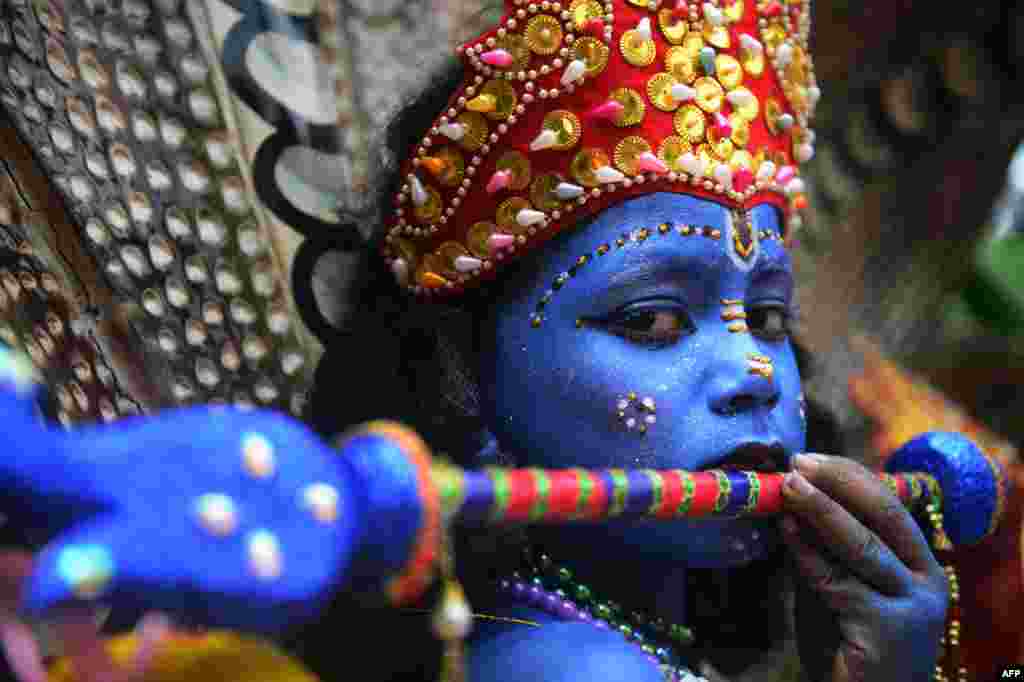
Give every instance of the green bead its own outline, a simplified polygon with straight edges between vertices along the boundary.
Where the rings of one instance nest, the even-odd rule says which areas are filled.
[[[693,643],[694,637],[692,630],[686,627],[677,624],[673,624],[670,629],[669,633],[671,638],[684,646],[687,646]]]
[[[612,612],[608,605],[604,603],[598,603],[594,608],[594,614],[599,618],[606,620],[610,619],[612,616]]]
[[[656,649],[651,643],[645,643],[640,646],[642,650],[649,655],[654,656],[656,655]]]
[[[559,588],[554,591],[555,595],[560,599],[568,601],[569,597],[564,589]]]
[[[623,611],[621,605],[616,602],[612,601],[608,601],[607,603],[609,607],[612,611],[617,617],[622,617]]]
[[[629,625],[623,624],[618,627],[619,632],[626,638],[632,638],[634,634],[633,629]]]
[[[543,583],[542,579],[538,577],[534,577],[531,581],[532,585],[533,585],[542,589],[545,589],[544,583]]]
[[[667,663],[670,657],[670,651],[665,647],[658,647],[654,652],[658,659],[663,663]]]
[[[558,569],[558,580],[564,584],[571,582],[573,576],[570,570],[565,567]]]
[[[591,590],[586,585],[578,584],[575,588],[575,599],[583,603],[588,603],[592,598]]]

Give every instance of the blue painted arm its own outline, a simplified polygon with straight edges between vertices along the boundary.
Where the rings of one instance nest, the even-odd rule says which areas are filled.
[[[401,570],[423,521],[415,474],[399,443],[379,433],[363,433],[349,440],[339,454],[302,425],[277,413],[206,407],[178,410],[70,432],[47,428],[33,415],[31,390],[16,357],[0,349],[0,486],[10,522],[45,529],[51,539],[38,555],[36,568],[23,595],[23,609],[38,614],[70,601],[84,600],[167,611],[208,626],[268,633],[313,616],[334,591],[358,581],[376,583]]]

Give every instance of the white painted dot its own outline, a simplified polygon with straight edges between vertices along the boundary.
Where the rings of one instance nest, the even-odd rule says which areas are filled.
[[[334,523],[338,517],[338,492],[333,486],[323,483],[316,483],[308,486],[302,491],[302,499],[303,505],[317,521],[326,524]]]
[[[248,562],[250,570],[256,577],[266,580],[272,580],[280,577],[283,569],[283,564],[279,542],[271,532],[261,529],[248,534],[247,543]]]
[[[275,474],[276,464],[273,447],[265,437],[259,434],[248,434],[243,437],[242,446],[244,469],[252,476],[258,478],[266,478]]]
[[[226,495],[218,493],[206,493],[195,500],[195,511],[198,521],[204,530],[213,535],[223,537],[230,535],[238,528],[238,516],[233,500]]]

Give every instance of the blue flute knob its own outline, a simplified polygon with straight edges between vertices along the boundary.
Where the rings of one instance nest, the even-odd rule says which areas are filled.
[[[886,464],[886,470],[893,473],[918,471],[931,474],[938,482],[942,492],[943,527],[950,541],[957,547],[975,544],[993,532],[1000,522],[1008,492],[1008,480],[1002,467],[996,460],[986,455],[972,442],[962,434],[951,432],[928,432],[910,440],[891,455]]]
[[[11,523],[35,530],[45,541],[21,599],[24,612],[38,615],[70,602],[101,602],[108,605],[161,610],[207,626],[270,633],[314,617],[336,591],[393,586],[391,578],[406,569],[406,559],[425,544],[436,547],[437,517],[430,524],[421,501],[422,476],[417,467],[426,449],[410,432],[397,426],[371,425],[352,435],[339,453],[300,423],[277,413],[220,407],[189,408],[64,432],[41,423],[32,406],[33,394],[25,369],[10,352],[0,348],[0,508]]]

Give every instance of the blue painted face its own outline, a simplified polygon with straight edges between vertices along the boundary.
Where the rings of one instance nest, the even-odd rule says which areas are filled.
[[[747,214],[754,233],[772,235],[755,241],[750,254],[733,237],[744,216],[715,203],[686,195],[662,193],[636,198],[603,211],[591,224],[552,241],[512,274],[492,310],[481,366],[483,411],[503,447],[518,455],[521,465],[561,468],[574,466],[697,470],[711,468],[747,443],[782,447],[785,461],[804,448],[805,434],[800,377],[787,332],[794,287],[790,261],[781,243],[779,210],[764,204]],[[577,536],[595,533],[605,551],[628,550],[697,567],[736,565],[764,555],[774,542],[773,525],[763,521],[641,523],[610,523],[598,528],[571,530]]]

